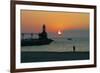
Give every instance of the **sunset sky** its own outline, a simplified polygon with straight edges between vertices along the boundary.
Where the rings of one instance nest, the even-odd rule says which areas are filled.
[[[32,33],[30,32],[37,33],[41,32],[42,29],[42,25],[45,24],[46,26],[47,32],[50,32],[55,33],[59,31],[59,30],[63,32],[63,31],[78,30],[88,30],[89,28],[89,13],[83,13],[67,12],[59,12],[47,11],[43,11],[27,10],[21,10],[21,31],[23,32]]]

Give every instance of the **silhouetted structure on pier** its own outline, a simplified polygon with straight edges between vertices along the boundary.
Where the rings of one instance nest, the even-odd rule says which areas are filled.
[[[21,42],[21,46],[26,46],[39,45],[45,45],[50,44],[53,40],[48,38],[47,32],[46,31],[46,27],[44,23],[42,27],[42,32],[38,34],[39,38],[37,39],[32,38],[33,34],[32,33],[30,34],[31,38],[26,39],[22,39]],[[24,34],[21,35],[24,36]],[[28,34],[28,33],[27,32],[27,34]]]
[[[45,24],[44,23],[42,31],[39,35],[39,39],[47,39],[48,38],[47,35]]]

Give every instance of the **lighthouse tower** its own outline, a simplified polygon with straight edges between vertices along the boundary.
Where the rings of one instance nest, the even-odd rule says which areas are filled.
[[[46,32],[46,28],[44,23],[43,27],[43,31],[41,32]]]
[[[42,31],[39,35],[39,39],[47,39],[47,35],[46,28],[45,24],[43,24],[42,29]]]

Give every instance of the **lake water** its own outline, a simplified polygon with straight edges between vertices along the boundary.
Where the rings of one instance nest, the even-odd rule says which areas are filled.
[[[73,40],[68,40],[68,38],[65,38],[59,37],[57,38],[52,38],[54,41],[48,45],[34,46],[27,46],[21,47],[21,51],[26,51],[30,52],[28,51],[33,52],[31,51],[36,52],[34,51],[39,52],[69,52],[73,51],[73,45],[75,45],[77,53],[78,52],[84,52],[89,51],[89,38],[87,37],[80,37],[82,38],[76,37],[75,39],[75,37],[71,39]]]

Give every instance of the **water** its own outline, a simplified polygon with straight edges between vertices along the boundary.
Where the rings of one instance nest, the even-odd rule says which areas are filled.
[[[72,40],[68,40],[68,38],[65,38],[60,37],[56,38],[51,38],[54,40],[51,44],[47,45],[35,46],[27,46],[21,47],[21,62],[40,62],[55,61],[62,61],[67,60],[65,61],[70,60],[84,60],[89,59],[89,38],[83,37],[80,38],[76,37],[72,38]],[[73,52],[73,45],[76,47],[75,52]]]
[[[39,52],[69,52],[73,51],[73,45],[75,45],[77,53],[78,52],[85,52],[89,51],[89,38],[87,37],[75,37],[71,39],[73,40],[68,40],[68,38],[63,37],[65,38],[59,37],[57,38],[52,38],[54,41],[48,45],[34,46],[27,46],[21,47],[21,51],[26,51],[30,52],[28,51],[33,52],[31,51],[36,52],[34,51]]]
[[[54,61],[64,61],[67,60],[65,61],[74,60],[85,60],[89,59],[89,52],[27,52],[23,51],[25,52],[21,52],[21,62],[41,62]]]

